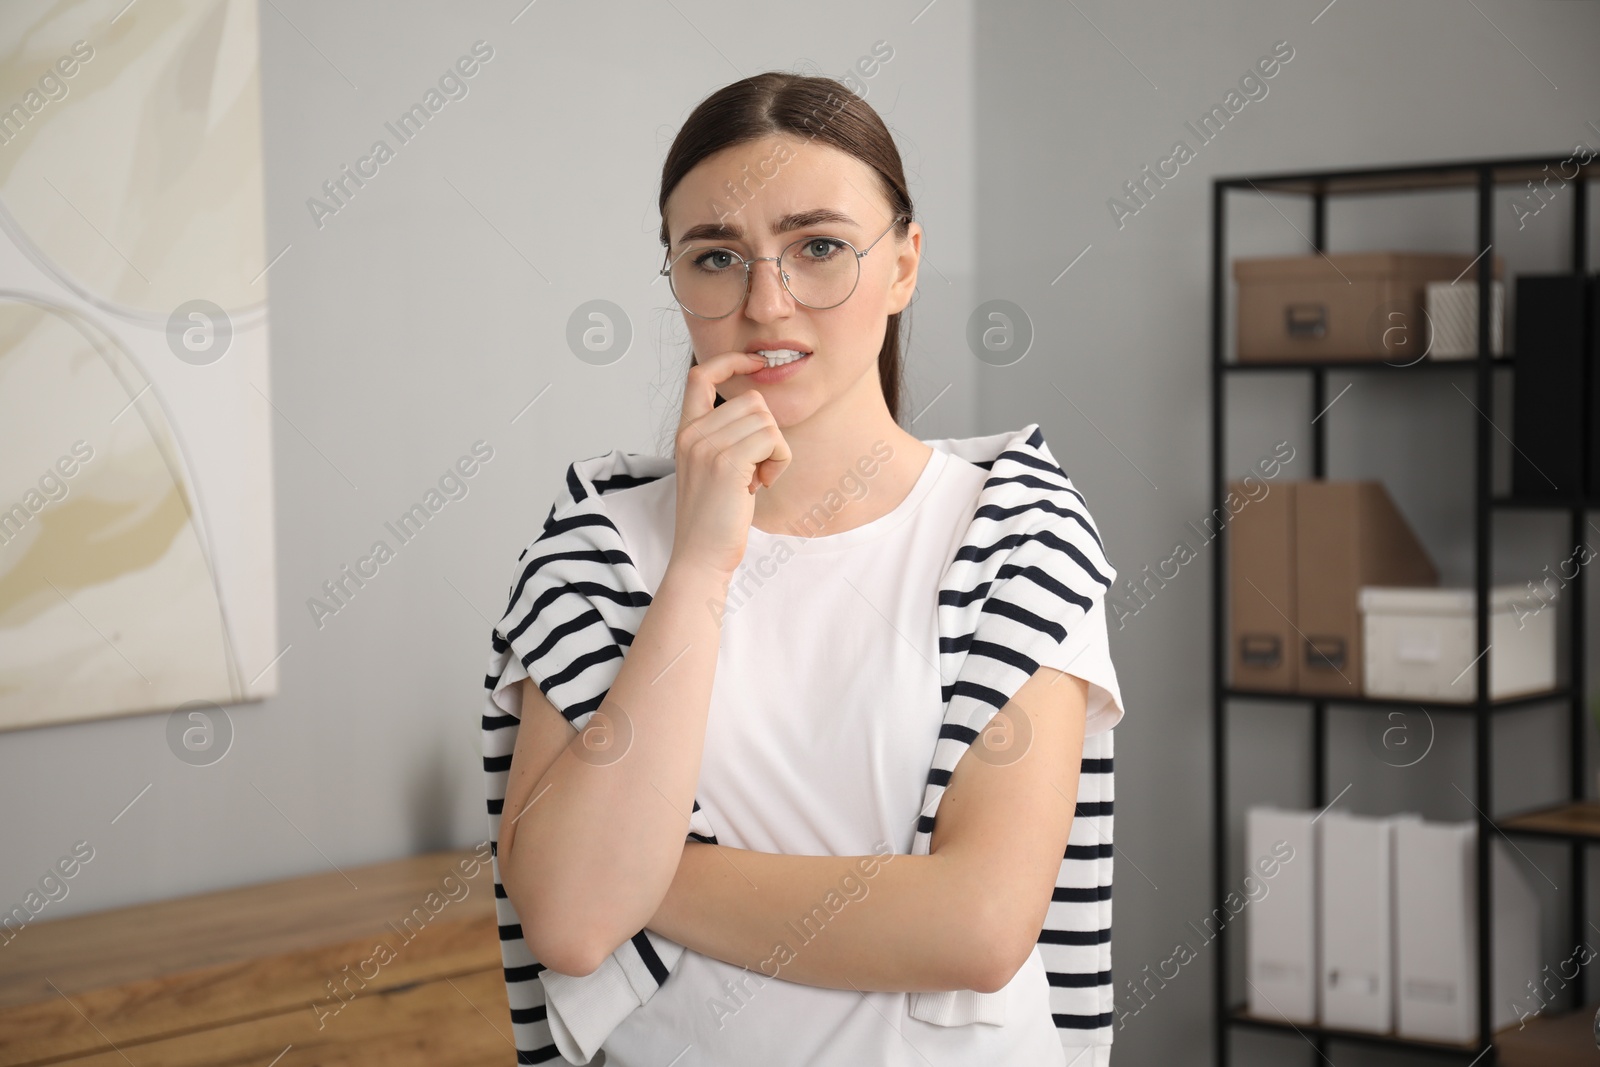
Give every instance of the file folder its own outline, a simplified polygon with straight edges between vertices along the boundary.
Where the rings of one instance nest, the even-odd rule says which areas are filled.
[[[1419,1039],[1471,1042],[1478,1039],[1476,820],[1445,823],[1409,823],[1396,828],[1396,987],[1399,1035]],[[1501,840],[1491,841],[1493,931],[1491,1025],[1496,1030],[1518,1023],[1523,1014],[1538,1015],[1552,1008],[1551,1000],[1565,995],[1559,979],[1540,972],[1540,912],[1537,892]]]
[[[1476,820],[1457,822],[1408,822],[1396,827],[1396,983],[1399,1035],[1416,1039],[1462,1042],[1475,1041],[1477,1028]]]
[[[1393,963],[1393,840],[1397,823],[1421,820],[1416,814],[1371,817],[1328,811],[1321,816],[1319,827],[1320,953],[1320,1022],[1327,1027],[1386,1034],[1394,1028]]]
[[[1304,1023],[1315,1023],[1317,990],[1315,898],[1317,884],[1314,811],[1282,810],[1263,805],[1246,810],[1246,875],[1265,889],[1255,889],[1246,924],[1246,951],[1250,1014],[1267,1019]],[[1279,859],[1287,851],[1279,842],[1293,849],[1290,859]]]

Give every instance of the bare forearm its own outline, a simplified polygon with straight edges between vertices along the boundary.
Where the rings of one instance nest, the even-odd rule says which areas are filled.
[[[693,842],[686,845],[670,890],[648,925],[652,930],[704,955],[796,983],[827,988],[909,992],[972,988],[984,949],[971,903],[977,890],[948,857],[880,853],[864,857],[782,855]]]
[[[601,708],[542,776],[515,817],[513,862],[523,920],[566,931],[577,954],[599,959],[646,924],[674,877],[687,831],[698,780],[721,626],[706,604],[726,597],[726,582],[716,573],[668,568]]]

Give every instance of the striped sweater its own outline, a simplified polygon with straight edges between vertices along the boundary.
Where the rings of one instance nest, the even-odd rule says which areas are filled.
[[[531,675],[551,702],[580,732],[603,701],[652,599],[602,501],[603,495],[673,473],[672,459],[616,450],[569,465],[564,485],[539,534],[519,555],[505,611],[492,633],[482,740],[500,943],[519,1063],[589,1062],[607,1034],[669,979],[684,947],[645,928],[638,932],[589,976],[574,977],[547,970],[533,957],[503,886],[497,852],[499,824],[520,714],[513,685]],[[937,615],[944,713],[911,854],[927,855],[941,797],[960,758],[999,710],[1105,594],[1116,576],[1083,498],[1053,457],[1036,423],[991,436],[925,441],[988,470],[972,519],[938,589]],[[1038,946],[1048,976],[1052,1016],[1070,1062],[1088,1046],[1110,1046],[1114,1001],[1110,962],[1114,730],[1085,737],[1075,816]],[[960,991],[911,993],[911,1016],[945,1026],[1000,1019],[1003,993]],[[716,843],[716,831],[697,801],[689,822],[689,839]],[[1106,1062],[1109,1047],[1100,1047],[1083,1065]]]

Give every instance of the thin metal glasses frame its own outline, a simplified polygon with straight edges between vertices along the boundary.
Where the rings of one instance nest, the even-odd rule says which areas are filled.
[[[798,238],[784,247],[777,256],[746,258],[733,250],[714,245],[701,248],[692,247],[683,249],[670,263],[665,260],[659,274],[667,277],[672,288],[671,270],[676,261],[692,251],[723,251],[739,260],[745,267],[744,289],[740,300],[727,312],[718,316],[701,315],[684,306],[673,287],[674,298],[686,313],[699,318],[714,320],[727,317],[743,306],[751,290],[752,268],[755,263],[769,260],[781,264],[782,257],[794,246],[806,241],[831,240],[843,245],[855,254],[857,265],[857,275],[850,292],[836,303],[820,307],[808,304],[793,293],[789,286],[789,276],[779,267],[780,280],[786,292],[801,305],[814,310],[825,310],[842,305],[852,295],[859,284],[861,259],[897,225],[903,220],[910,222],[911,215],[902,213],[895,216],[889,227],[864,250],[857,251],[852,243],[842,238],[819,234]]]

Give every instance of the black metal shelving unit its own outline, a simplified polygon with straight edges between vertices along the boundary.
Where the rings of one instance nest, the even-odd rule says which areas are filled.
[[[1475,805],[1478,810],[1476,871],[1478,907],[1479,1043],[1452,1045],[1258,1018],[1229,1000],[1231,923],[1218,930],[1215,959],[1215,1064],[1228,1067],[1232,1031],[1242,1028],[1304,1036],[1324,1058],[1330,1043],[1338,1041],[1412,1051],[1429,1060],[1449,1059],[1484,1067],[1498,1060],[1491,1024],[1492,967],[1490,839],[1501,833],[1534,835],[1569,843],[1571,945],[1585,943],[1585,846],[1600,843],[1600,803],[1585,802],[1585,569],[1571,582],[1568,602],[1569,678],[1551,692],[1502,700],[1489,699],[1488,656],[1477,659],[1477,700],[1470,704],[1425,704],[1426,710],[1474,717]],[[1482,254],[1476,263],[1479,349],[1475,360],[1423,361],[1404,367],[1378,361],[1239,363],[1225,357],[1227,274],[1227,211],[1229,194],[1295,194],[1308,198],[1312,217],[1311,252],[1325,252],[1327,198],[1366,194],[1471,189],[1476,190],[1476,248],[1489,253],[1495,242],[1494,190],[1497,186],[1520,185],[1573,162],[1571,155],[1457,161],[1374,168],[1221,177],[1213,180],[1211,286],[1212,501],[1220,507],[1225,497],[1226,399],[1228,376],[1240,373],[1308,374],[1311,378],[1310,418],[1327,407],[1327,373],[1443,375],[1470,371],[1480,412],[1490,412],[1496,372],[1514,366],[1515,353],[1497,357],[1490,350],[1492,254]],[[1417,707],[1416,702],[1334,698],[1307,694],[1233,690],[1228,687],[1227,524],[1222,524],[1213,573],[1213,813],[1214,899],[1220,908],[1228,893],[1227,716],[1229,701],[1260,700],[1309,704],[1311,712],[1313,808],[1329,805],[1326,775],[1328,706]],[[1491,791],[1491,717],[1503,712],[1551,701],[1567,701],[1569,712],[1569,801],[1551,808],[1495,819]],[[1587,510],[1600,508],[1600,499],[1582,496],[1556,501],[1493,496],[1491,427],[1486,416],[1475,420],[1474,528],[1477,648],[1489,647],[1491,518],[1497,509],[1532,508],[1568,513],[1571,545],[1582,542]],[[1600,160],[1591,160],[1568,182],[1573,201],[1571,271],[1588,274],[1588,182],[1600,176]],[[1312,477],[1326,479],[1326,422],[1312,423]],[[1570,1012],[1587,1006],[1582,971],[1571,985]],[[1542,1020],[1577,1031],[1577,1017]],[[1515,279],[1504,277],[1508,298]]]

